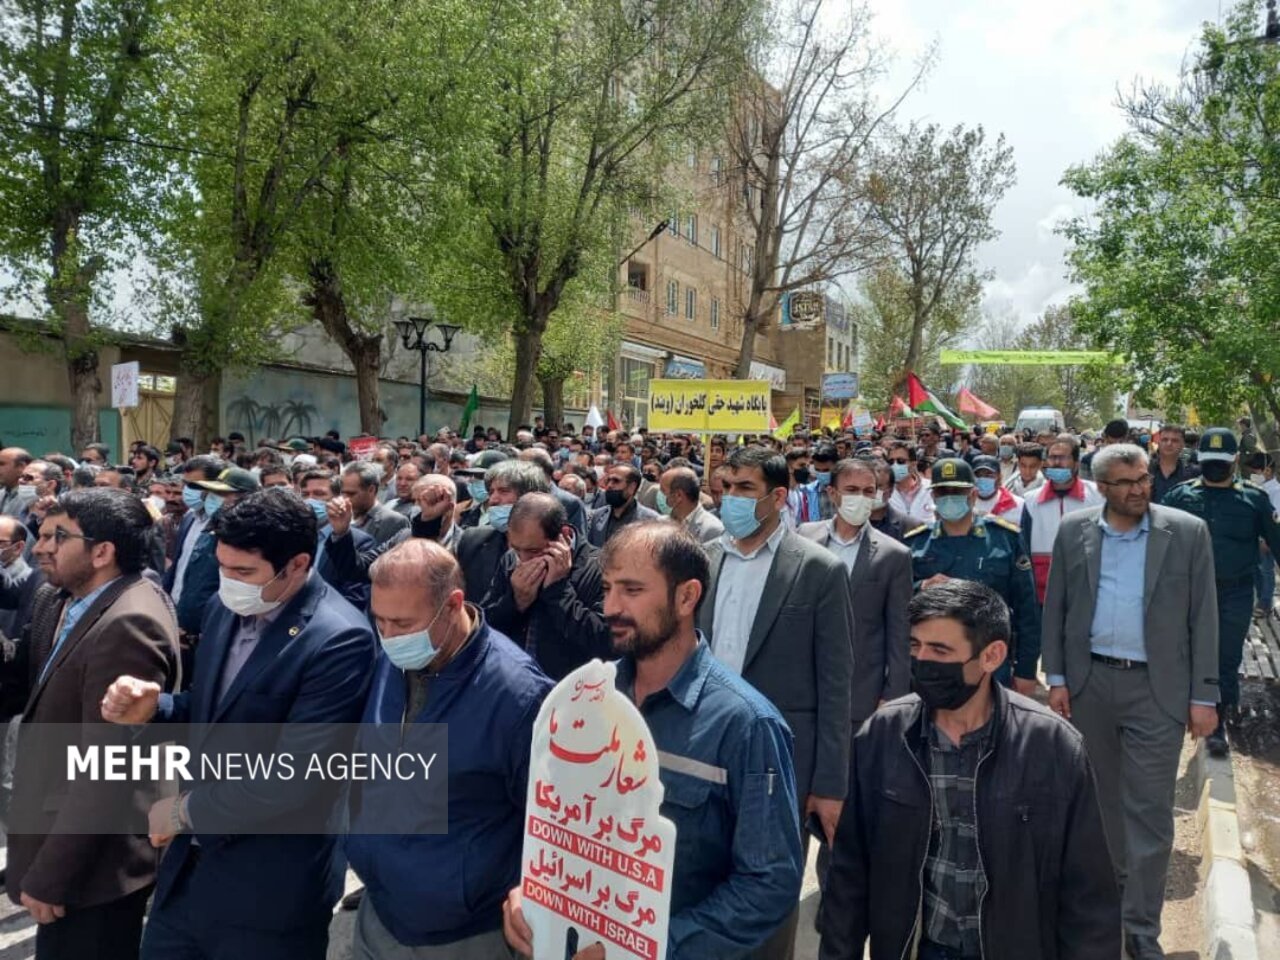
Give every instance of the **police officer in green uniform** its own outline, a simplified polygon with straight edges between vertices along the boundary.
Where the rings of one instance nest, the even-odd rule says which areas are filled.
[[[1239,691],[1238,673],[1253,607],[1254,574],[1259,561],[1259,538],[1265,541],[1274,554],[1280,555],[1280,534],[1267,493],[1251,483],[1237,480],[1235,474],[1238,451],[1237,439],[1228,428],[1207,429],[1199,442],[1201,477],[1173,488],[1165,495],[1164,504],[1192,513],[1207,522],[1212,538],[1219,613],[1219,672],[1220,700],[1218,729],[1206,740],[1210,752],[1217,757],[1229,752],[1224,721],[1230,718],[1234,722],[1238,713]]]
[[[930,488],[936,511],[935,522],[910,530],[903,539],[912,554],[913,578],[918,590],[952,578],[982,582],[1000,594],[1010,608],[1015,635],[1013,665],[1006,661],[998,677],[1008,684],[1011,671],[1015,690],[1030,696],[1035,690],[1040,647],[1041,620],[1031,563],[1018,525],[998,517],[975,515],[974,508],[977,497],[972,466],[959,458],[938,459],[932,467]]]

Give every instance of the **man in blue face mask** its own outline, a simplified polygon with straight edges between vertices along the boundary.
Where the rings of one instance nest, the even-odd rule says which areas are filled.
[[[315,468],[304,473],[299,480],[300,492],[317,520],[318,542],[314,565],[320,576],[336,589],[351,603],[361,610],[367,610],[369,593],[366,579],[361,573],[372,560],[378,544],[369,534],[353,525],[354,511],[350,502],[342,496],[338,478],[325,468]]]
[[[846,567],[825,548],[788,529],[780,519],[787,497],[788,473],[784,456],[764,447],[734,447],[726,461],[720,517],[726,532],[720,543],[708,545],[712,578],[697,621],[717,660],[757,689],[778,708],[795,736],[795,769],[800,821],[806,825],[806,838],[816,833],[831,843],[848,784],[848,750],[852,732],[850,698],[852,678],[854,621]],[[789,957],[798,914],[794,913],[756,957]]]
[[[185,582],[186,573],[194,548],[209,519],[204,510],[205,491],[199,486],[200,482],[217,478],[229,465],[220,459],[212,456],[199,456],[182,463],[181,474],[183,482],[182,499],[187,509],[175,537],[175,553],[164,577],[164,587],[176,604],[180,601]]]
[[[945,458],[933,464],[931,490],[936,511],[936,520],[906,533],[905,542],[912,554],[913,577],[917,589],[927,589],[954,579],[982,582],[996,591],[1009,604],[1015,633],[1010,648],[1012,655],[996,676],[1019,691],[1029,696],[1035,692],[1040,643],[1040,619],[1031,562],[1018,526],[999,516],[977,516],[974,509],[978,498],[973,467],[960,458]]]
[[[366,784],[345,846],[350,863],[367,888],[355,918],[354,956],[508,956],[501,932],[501,902],[517,880],[533,721],[552,684],[529,655],[487,623],[481,609],[465,600],[461,567],[449,551],[432,541],[412,538],[381,556],[371,568],[371,609],[381,646],[363,719],[364,724],[448,724],[448,769],[407,785],[386,780]],[[439,775],[448,785],[448,831],[389,836],[377,810],[432,809],[429,791]]]

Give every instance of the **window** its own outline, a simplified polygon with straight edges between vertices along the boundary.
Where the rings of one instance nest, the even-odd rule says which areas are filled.
[[[645,426],[649,403],[650,382],[653,372],[652,362],[623,357],[621,364],[622,381],[620,387],[623,394],[621,407],[624,419],[633,427]]]
[[[685,305],[685,311],[686,319],[691,321],[696,319],[696,296],[697,292],[695,288],[689,288],[686,290]]]
[[[676,210],[672,210],[669,215],[667,222],[668,232],[673,236],[679,236],[680,230],[680,213]]]
[[[711,243],[711,251],[715,257],[721,257],[721,233],[718,224],[711,227],[710,239]]]
[[[717,155],[712,157],[710,163],[710,173],[712,181],[717,185],[722,182],[723,174],[723,161],[721,157]]]
[[[827,336],[827,363],[829,367],[835,365],[836,356],[833,337]]]
[[[679,283],[675,280],[669,280],[667,287],[667,304],[666,313],[673,315],[678,314],[679,310]]]
[[[710,325],[712,329],[718,329],[720,324],[720,300],[713,298],[710,305]]]
[[[647,279],[648,272],[646,264],[630,261],[628,263],[628,286],[634,289],[643,290],[648,290]]]
[[[686,219],[685,224],[685,238],[691,243],[696,245],[698,241],[698,224],[696,214],[689,214]]]

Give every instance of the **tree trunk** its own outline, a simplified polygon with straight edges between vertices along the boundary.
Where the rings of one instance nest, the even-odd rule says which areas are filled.
[[[741,380],[750,379],[750,370],[754,356],[754,341],[759,325],[759,318],[757,312],[749,310],[743,319],[743,333],[739,356],[735,370],[735,378]]]
[[[72,400],[72,423],[71,436],[72,450],[68,451],[69,455],[77,458],[81,450],[100,439],[98,414],[100,393],[102,388],[98,372],[99,355],[96,350],[82,347],[79,351],[73,354],[74,343],[67,342],[67,364]],[[121,462],[125,459],[118,451],[113,451]]]
[[[194,373],[183,369],[177,377],[173,417],[171,427],[171,438],[190,437],[197,452],[206,450],[214,429],[214,412],[210,405],[210,388],[217,386],[217,377],[209,373]]]
[[[380,435],[385,418],[380,406],[381,334],[357,330],[351,319],[340,278],[332,262],[323,259],[312,262],[309,268],[311,289],[303,298],[304,304],[310,307],[316,319],[349,359],[355,372],[361,432],[374,436]]]
[[[543,411],[546,425],[559,430],[563,427],[564,405],[564,378],[560,377],[539,378],[543,396]]]
[[[510,442],[521,425],[530,423],[537,366],[542,352],[542,328],[530,323],[528,329],[516,335],[516,351],[514,379],[506,439]]]

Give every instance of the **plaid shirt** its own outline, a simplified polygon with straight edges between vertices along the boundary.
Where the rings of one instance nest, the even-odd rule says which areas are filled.
[[[929,720],[926,713],[929,750],[929,773],[934,815],[925,867],[923,899],[924,938],[966,957],[980,957],[979,919],[980,903],[988,887],[979,852],[976,818],[975,779],[978,764],[988,748],[992,731],[991,718],[983,727],[964,736],[958,748]]]

